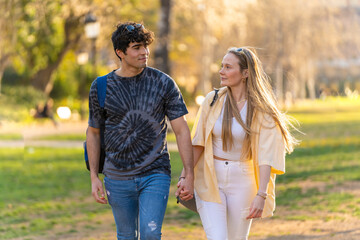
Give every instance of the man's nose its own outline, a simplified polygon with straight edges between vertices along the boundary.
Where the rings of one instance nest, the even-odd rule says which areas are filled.
[[[142,50],[142,54],[148,55],[149,53],[149,49],[147,47],[143,47]]]

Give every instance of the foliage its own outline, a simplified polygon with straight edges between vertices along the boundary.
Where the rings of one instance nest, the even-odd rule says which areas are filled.
[[[340,75],[337,70],[320,68],[335,59],[355,59],[360,48],[358,42],[359,30],[358,17],[354,4],[345,5],[325,4],[320,1],[282,1],[276,0],[262,1],[223,1],[209,0],[206,4],[193,0],[185,1],[173,0],[170,41],[169,47],[173,78],[193,97],[196,93],[206,93],[211,90],[211,86],[218,86],[218,70],[222,56],[230,46],[248,45],[262,48],[259,52],[268,73],[279,81],[284,76],[285,83],[276,85],[279,92],[281,85],[295,97],[314,96],[323,85],[318,84],[320,76],[327,81],[342,80],[344,75],[354,83],[359,71],[344,69]],[[91,10],[97,17],[101,25],[101,32],[96,42],[98,53],[98,64],[109,72],[118,62],[113,53],[110,37],[116,23],[130,20],[142,22],[157,35],[160,27],[160,1],[116,0],[101,1],[91,0],[44,1],[34,0],[10,0],[0,2],[0,8],[4,17],[0,20],[2,41],[0,43],[0,79],[5,65],[9,63],[19,76],[17,81],[13,80],[14,75],[6,77],[7,81],[18,84],[29,83],[37,87],[46,83],[46,93],[50,93],[51,87],[55,88],[51,96],[58,99],[69,96],[81,99],[87,93],[78,86],[85,86],[80,80],[75,56],[79,52],[90,51],[92,42],[84,37],[84,16]],[[158,38],[150,48],[154,53]],[[90,72],[84,66],[86,74]],[[87,79],[86,84],[91,81]]]
[[[53,98],[59,100],[68,97],[72,97],[81,100],[87,99],[90,87],[92,82],[96,77],[96,73],[92,64],[88,63],[84,65],[80,65],[76,64],[76,56],[74,52],[70,51],[65,57],[63,61],[54,75],[54,87],[50,95]],[[103,68],[98,68],[99,72]]]
[[[12,49],[11,54],[0,50],[0,85],[2,75],[6,65],[5,61],[11,56],[11,67],[20,75],[22,80],[49,94],[55,85],[55,89],[51,96],[57,98],[72,96],[81,99],[88,93],[89,85],[98,73],[89,64],[83,67],[85,79],[79,78],[81,72],[76,62],[75,52],[82,51],[89,52],[91,41],[85,38],[84,31],[84,16],[91,10],[97,17],[102,26],[97,42],[103,54],[97,63],[106,64],[114,56],[109,36],[114,29],[114,25],[119,19],[119,15],[121,21],[132,20],[146,23],[151,29],[155,28],[158,4],[156,0],[143,2],[130,0],[123,0],[119,9],[119,1],[97,1],[91,0],[47,1],[29,0],[23,1],[13,0],[7,4],[1,5],[6,13],[6,17],[0,21],[1,26],[15,26],[8,32],[9,28],[4,28],[4,35],[8,37],[1,42],[5,49]],[[62,67],[58,68],[61,62],[66,62]],[[71,56],[64,57],[69,51]]]
[[[32,74],[44,67],[50,62],[56,61],[57,55],[64,42],[63,34],[64,34],[62,29],[63,19],[59,17],[61,13],[61,5],[60,1],[42,1],[28,0],[22,2],[23,16],[17,23],[19,27],[18,38],[19,55],[27,64],[26,66],[31,70]]]
[[[21,69],[17,68],[17,62],[16,64],[14,60],[13,65],[12,65],[6,68],[5,68],[3,76],[2,83],[4,85],[11,86],[15,86],[28,85],[28,79],[29,73],[24,71],[26,70],[25,69],[19,70]]]
[[[38,90],[37,90],[31,86],[5,86],[4,89],[4,98],[5,98],[13,104],[22,105],[28,107],[26,108],[35,107],[39,102],[43,102],[47,99],[44,93]]]
[[[12,121],[24,123],[31,121],[33,119],[30,115],[30,109],[36,107],[40,103],[45,103],[46,97],[42,92],[37,90],[30,86],[4,86],[4,91],[0,98],[0,105],[2,106],[0,110],[0,121]]]
[[[348,73],[353,60],[360,50],[359,42],[357,37],[351,38],[347,34],[357,36],[360,29],[357,19],[360,18],[355,5],[345,4],[325,4],[319,0],[311,1],[294,0],[290,1],[274,0],[260,0],[248,8],[246,12],[248,23],[246,27],[247,41],[260,49],[261,57],[264,61],[269,73],[276,77],[276,87],[279,97],[283,98],[288,90],[294,99],[310,97],[314,99],[319,94],[318,89],[327,83],[329,88],[330,78],[336,78],[335,85],[346,80],[342,71],[342,67]],[[343,60],[343,66],[336,63],[339,59]],[[353,71],[353,77],[360,74]]]
[[[60,65],[58,69],[55,73],[53,77],[54,77],[54,85],[53,89],[50,94],[50,98],[51,97],[55,99],[60,99],[65,98],[69,96],[74,97],[76,97],[77,93],[78,81],[78,69],[79,67],[75,64],[76,62],[75,57],[76,57],[72,51],[65,56],[64,60]]]

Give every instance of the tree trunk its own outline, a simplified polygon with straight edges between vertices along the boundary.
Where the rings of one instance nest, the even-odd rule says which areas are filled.
[[[297,97],[298,87],[298,83],[292,69],[289,69],[288,67],[286,77],[287,81],[286,82],[286,86],[285,103],[286,108],[288,108],[292,106],[294,99],[298,98]]]
[[[155,67],[160,70],[170,75],[171,70],[170,68],[169,59],[168,46],[169,42],[170,22],[171,4],[171,0],[160,0],[161,2],[161,6],[160,15],[158,23],[158,32],[157,43],[155,51]]]
[[[298,78],[297,80],[299,83],[299,93],[298,98],[303,99],[307,98],[306,97],[306,81],[308,74],[308,70],[305,64],[304,66],[300,67],[297,74]]]
[[[51,79],[53,72],[57,69],[66,53],[68,51],[68,47],[64,46],[64,47],[59,54],[59,56],[54,63],[49,64],[44,68],[43,68],[36,72],[34,76],[32,77],[31,82],[34,87],[42,91],[47,95],[49,95],[51,91],[53,86],[53,82]]]
[[[3,74],[7,65],[9,61],[9,59],[11,55],[12,54],[7,54],[1,58],[0,61],[0,97],[2,94],[2,82]]]
[[[31,81],[32,86],[42,91],[47,95],[49,95],[53,87],[53,81],[51,77],[54,72],[58,67],[63,59],[67,51],[75,47],[78,43],[80,39],[81,35],[83,26],[79,20],[84,16],[75,16],[72,14],[65,20],[64,29],[65,39],[64,44],[62,48],[58,54],[58,56],[54,62],[48,63],[48,65],[38,71],[32,76]]]
[[[313,61],[309,61],[308,66],[308,74],[306,84],[307,82],[307,86],[309,93],[309,98],[313,100],[316,98],[315,81],[315,72],[314,65]]]
[[[283,67],[279,60],[279,62],[276,67],[276,74],[275,72],[276,80],[275,84],[276,86],[275,88],[276,94],[277,99],[280,104],[283,104],[284,97],[283,90]]]

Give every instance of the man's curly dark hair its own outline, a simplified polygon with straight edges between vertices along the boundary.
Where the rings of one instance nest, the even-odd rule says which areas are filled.
[[[129,46],[130,43],[134,42],[143,43],[147,46],[151,44],[153,42],[154,38],[154,33],[149,30],[148,30],[141,24],[133,22],[124,22],[126,23],[121,23],[117,25],[117,29],[113,32],[112,36],[112,40],[115,53],[119,58],[121,62],[121,59],[116,52],[116,50],[120,50],[125,54],[126,54],[126,50]]]

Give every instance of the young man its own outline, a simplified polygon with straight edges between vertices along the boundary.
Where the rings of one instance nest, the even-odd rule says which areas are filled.
[[[105,141],[106,157],[103,172],[105,176],[104,183],[108,200],[113,212],[117,229],[117,239],[161,239],[161,229],[169,194],[170,180],[170,163],[166,140],[167,127],[165,117],[167,117],[176,136],[178,148],[185,168],[185,178],[181,183],[182,193],[191,197],[193,193],[193,160],[190,133],[184,116],[188,112],[180,92],[175,82],[167,75],[156,69],[147,67],[147,63],[150,52],[148,46],[153,42],[153,33],[140,24],[128,22],[117,26],[112,35],[112,40],[115,52],[121,62],[121,67],[108,74],[105,105],[106,116],[105,129]],[[89,157],[92,191],[92,195],[98,203],[106,204],[105,194],[102,183],[98,176],[100,145],[100,108],[97,96],[97,80],[92,83],[89,96],[89,125],[87,133],[87,146]]]

